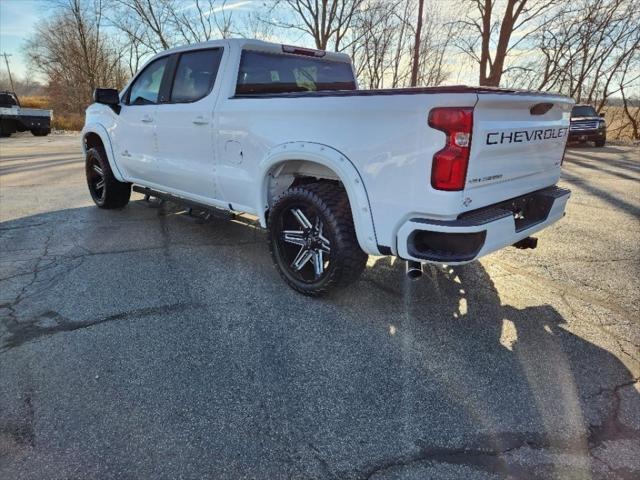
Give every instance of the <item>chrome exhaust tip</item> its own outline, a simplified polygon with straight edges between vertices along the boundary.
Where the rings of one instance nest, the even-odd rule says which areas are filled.
[[[421,277],[423,273],[422,269],[422,265],[420,262],[412,261],[406,261],[406,276],[412,280],[417,280]]]

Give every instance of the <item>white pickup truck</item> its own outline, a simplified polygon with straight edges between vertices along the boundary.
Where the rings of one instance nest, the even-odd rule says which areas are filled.
[[[21,106],[17,96],[14,92],[4,91],[0,91],[0,137],[7,137],[16,132],[30,131],[35,136],[45,136],[49,134],[51,130],[52,111],[43,109],[25,108]]]
[[[368,255],[395,255],[407,261],[409,275],[419,276],[421,263],[459,264],[469,262],[505,246],[536,247],[531,235],[563,217],[570,191],[557,187],[574,101],[567,97],[534,92],[462,86],[381,90],[359,90],[347,55],[242,39],[230,39],[176,48],[153,57],[121,92],[110,89],[96,89],[95,102],[88,109],[82,135],[88,185],[93,200],[101,208],[123,208],[129,201],[131,190],[193,206],[254,214],[268,231],[271,254],[281,276],[293,289],[308,295],[320,295],[355,280],[364,269]]]

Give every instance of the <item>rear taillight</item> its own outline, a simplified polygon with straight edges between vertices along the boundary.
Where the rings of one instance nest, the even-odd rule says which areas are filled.
[[[440,190],[453,191],[463,190],[465,182],[471,145],[471,138],[473,123],[473,107],[441,107],[432,109],[429,114],[428,123],[431,127],[444,132],[446,136],[446,142],[445,147],[436,153],[433,158],[431,178],[431,183],[434,189]]]

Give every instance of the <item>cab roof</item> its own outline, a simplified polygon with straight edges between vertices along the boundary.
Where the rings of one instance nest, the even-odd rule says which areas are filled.
[[[321,52],[320,58],[336,61],[347,62],[351,61],[350,57],[346,54],[337,52],[324,51],[302,47],[296,47],[284,44],[274,43],[255,39],[235,38],[215,40],[180,46],[161,52],[158,56],[165,54],[189,50],[224,46],[228,44],[236,46],[240,49],[245,49],[263,51],[273,53],[282,53],[295,54],[295,52],[285,52],[282,47],[288,47],[311,52]]]

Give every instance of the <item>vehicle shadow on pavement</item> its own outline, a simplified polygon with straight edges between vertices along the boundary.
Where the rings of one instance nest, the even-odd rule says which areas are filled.
[[[640,412],[640,396],[633,386],[638,380],[614,354],[564,329],[565,320],[552,305],[543,305],[518,308],[503,304],[491,278],[480,262],[454,267],[426,266],[423,278],[416,283],[404,278],[404,262],[388,258],[378,259],[365,275],[365,282],[386,295],[385,308],[388,312],[375,312],[382,317],[398,319],[388,328],[391,336],[404,336],[402,352],[410,351],[420,357],[430,380],[445,394],[449,406],[431,411],[436,417],[451,408],[458,410],[457,423],[470,422],[466,429],[477,436],[461,449],[438,448],[426,438],[416,443],[424,448],[412,458],[466,464],[518,478],[530,478],[531,474],[517,459],[506,460],[505,455],[517,449],[546,450],[576,454],[587,458],[607,441],[628,439],[638,443],[640,436],[637,419]],[[573,467],[549,464],[541,478],[563,478],[577,474]],[[640,462],[636,462],[636,472],[628,476],[624,467],[617,472],[625,478],[631,478],[640,471]],[[591,478],[592,473],[589,465],[583,465],[584,478]]]
[[[606,478],[611,471],[623,477],[638,473],[607,450],[612,441],[638,441],[640,401],[631,371],[610,352],[570,332],[556,309],[547,303],[519,308],[502,303],[498,289],[480,262],[458,267],[426,267],[422,280],[413,283],[404,274],[404,263],[388,257],[372,258],[360,282],[325,299],[308,299],[286,288],[272,267],[261,230],[238,223],[190,218],[173,209],[133,202],[121,212],[104,212],[92,207],[46,213],[1,223],[0,322],[0,362],[10,358],[0,375],[0,392],[11,378],[14,392],[43,392],[56,387],[35,383],[22,373],[27,369],[44,382],[63,383],[64,390],[47,403],[29,394],[28,406],[12,405],[19,400],[0,393],[0,445],[13,442],[16,451],[41,447],[61,454],[61,464],[76,472],[97,468],[90,451],[82,459],[66,457],[64,441],[82,444],[92,437],[93,448],[107,450],[108,462],[97,465],[104,477],[115,467],[139,477],[180,476],[291,478],[389,478],[411,470],[438,477],[438,466],[446,465],[526,478]],[[57,438],[47,423],[70,407],[81,426]],[[165,445],[173,453],[164,460],[147,438],[171,439],[179,431],[190,438]],[[105,370],[93,385],[75,377],[85,371]],[[127,431],[144,424],[148,438]],[[134,458],[156,458],[142,468]],[[91,291],[91,306],[79,298]],[[130,368],[139,373],[133,381],[127,373]],[[113,334],[117,325],[129,334]],[[98,337],[85,345],[86,334]]]

